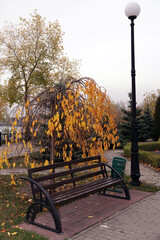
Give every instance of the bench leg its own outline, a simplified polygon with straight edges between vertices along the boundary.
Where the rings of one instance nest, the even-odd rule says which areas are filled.
[[[130,200],[130,194],[128,189],[124,181],[120,183],[121,186],[125,194],[125,197],[124,197],[117,195],[108,194],[106,193],[107,189],[105,189],[101,192],[100,193],[107,196],[119,198]]]
[[[57,233],[61,233],[62,231],[61,225],[58,213],[57,214],[57,210],[53,204],[51,205],[53,206],[49,206],[45,204],[40,202],[35,202],[37,203],[32,204],[29,208],[26,214],[26,222],[30,223],[37,226],[41,227],[45,229],[53,231]],[[55,224],[55,228],[50,227],[46,225],[40,224],[42,223],[35,222],[36,215],[40,212],[42,212],[43,208],[43,207],[47,208],[50,213],[51,214]]]

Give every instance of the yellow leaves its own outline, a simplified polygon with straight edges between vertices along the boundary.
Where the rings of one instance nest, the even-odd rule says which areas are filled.
[[[37,123],[37,119],[32,122],[32,126],[34,129],[35,124]]]
[[[60,118],[60,116],[58,112],[54,115],[54,122],[57,122],[55,121],[59,122]]]
[[[45,160],[44,166],[49,165],[49,161],[47,160]]]
[[[36,130],[33,135],[35,138],[36,136],[37,135]]]
[[[55,128],[53,121],[53,119],[49,119],[48,124],[48,129],[49,129],[47,133],[48,135],[51,134],[52,134],[52,133]]]
[[[14,123],[13,121],[13,126],[16,126],[17,124],[17,120],[15,119]]]
[[[41,153],[45,152],[45,148],[41,147],[40,152]]]
[[[51,90],[50,96],[54,98],[53,104],[50,109],[47,107],[45,117],[52,116],[47,120],[48,128],[43,131],[41,136],[41,126],[46,124],[46,118],[41,117],[43,113],[38,116],[38,112],[40,113],[41,109],[37,110],[37,115],[35,114],[36,110],[31,116],[30,114],[34,108],[28,106],[33,104],[26,101],[26,115],[22,123],[24,127],[29,125],[29,132],[32,140],[36,141],[40,152],[41,153],[45,152],[45,148],[42,145],[42,138],[44,143],[44,135],[46,138],[46,142],[54,139],[53,150],[56,157],[63,158],[63,160],[68,161],[72,159],[73,151],[82,152],[83,156],[101,154],[104,149],[107,150],[110,142],[114,146],[118,138],[115,135],[117,134],[114,120],[110,110],[110,100],[105,94],[105,92],[100,89],[93,80],[86,81],[80,80],[82,81],[75,81],[74,84],[68,84],[66,90],[57,89],[55,92],[55,88]],[[16,142],[21,144],[26,149],[25,160],[25,166],[37,167],[37,162],[29,163],[29,151],[33,152],[33,148],[30,142],[24,141],[21,131],[16,131],[18,121],[20,112],[17,111],[16,118],[12,127],[12,132],[16,134]],[[38,96],[35,100],[36,106],[40,107],[41,102]],[[8,151],[2,155],[6,159],[7,158]],[[0,168],[3,168],[3,164],[0,158]],[[43,165],[47,165],[49,164],[46,160]],[[8,142],[8,150],[10,147],[10,142]],[[6,161],[8,167],[10,163]],[[14,162],[13,170],[16,166]],[[14,179],[12,179],[12,184],[14,184]],[[36,138],[40,136],[40,140]]]
[[[69,92],[68,95],[69,100],[73,100],[74,96],[73,98],[73,94],[72,96]]]
[[[57,111],[53,118],[49,119],[48,124],[48,129],[47,134],[52,136],[53,135],[53,131],[57,131],[57,134],[59,138],[61,134],[60,135],[59,131],[62,131],[62,126],[60,122],[60,115]]]
[[[12,185],[16,185],[13,174],[11,176],[11,181],[12,179],[11,184]]]
[[[58,101],[61,97],[61,95],[59,94],[57,94],[57,99]]]
[[[29,100],[28,99],[25,105],[26,108],[28,108],[29,104]]]
[[[1,226],[4,226],[5,224],[6,223],[2,223]]]
[[[71,85],[70,81],[67,85],[67,87],[68,89]]]
[[[10,236],[14,236],[18,233],[16,232],[12,232],[14,233],[7,232],[7,234],[10,238]]]
[[[86,128],[86,124],[83,120],[83,122],[81,122],[81,126],[84,128]]]
[[[35,167],[35,162],[31,163],[30,162],[30,167],[33,168]]]

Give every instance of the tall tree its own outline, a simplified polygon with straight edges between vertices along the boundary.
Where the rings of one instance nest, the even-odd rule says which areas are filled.
[[[155,109],[155,111],[153,125],[153,133],[152,137],[153,135],[153,140],[158,141],[158,140],[160,136],[160,95],[157,99]]]
[[[2,96],[2,86],[0,83],[0,120],[1,120],[5,117],[7,110],[7,104],[1,96]]]
[[[70,62],[67,56],[64,55],[62,42],[63,36],[60,25],[57,21],[46,23],[46,20],[39,15],[35,10],[28,20],[21,18],[18,25],[8,24],[0,32],[0,48],[1,52],[0,61],[0,69],[3,70],[3,73],[7,73],[9,77],[3,89],[3,95],[8,102],[12,105],[13,103],[24,104],[29,100],[30,100],[41,90],[45,87],[52,86],[54,82],[64,80],[70,76],[76,77],[78,72],[77,61]]]
[[[152,91],[148,93],[148,92],[144,94],[143,107],[144,110],[147,106],[148,104],[150,107],[150,108],[152,116],[154,116],[156,103],[157,99],[160,94],[160,89],[157,89],[157,91]]]
[[[141,129],[140,133],[141,135],[140,137],[141,141],[144,141],[148,139],[152,138],[153,121],[153,117],[151,113],[151,111],[149,105],[146,105],[146,108],[145,108],[141,118]]]
[[[128,110],[124,109],[121,109],[121,110],[123,114],[122,120],[117,126],[118,130],[119,140],[121,142],[122,146],[126,144],[129,140],[130,142],[132,138],[132,113],[131,108],[132,104],[131,93],[128,94],[129,98]],[[137,108],[136,111],[137,122],[138,132],[138,138],[140,141],[141,121],[141,114],[142,110],[139,108]]]

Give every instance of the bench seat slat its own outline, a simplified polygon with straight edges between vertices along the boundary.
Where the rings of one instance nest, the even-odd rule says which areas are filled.
[[[105,188],[119,184],[122,181],[119,179],[105,179],[105,182],[103,178],[101,182],[100,180],[96,185],[94,181],[93,183],[91,182],[86,189],[85,185],[78,187],[72,189],[66,192],[64,190],[63,194],[55,195],[51,196],[52,201],[53,201],[56,206],[63,205],[63,204],[77,199],[81,196],[82,197],[84,197],[90,194],[96,193],[98,191],[105,189]]]
[[[62,194],[63,195],[65,191],[65,195],[69,194],[70,195],[72,190],[77,191],[79,191],[83,189],[86,189],[92,185],[93,187],[94,185],[97,186],[99,184],[101,184],[105,182],[106,183],[107,181],[108,185],[112,180],[113,183],[113,179],[110,178],[106,179],[107,178],[103,179],[105,178],[97,180],[87,183],[86,183],[82,185],[80,185],[75,188],[72,187],[72,188],[62,191],[56,192],[54,192],[52,198],[53,196],[58,199],[59,197],[60,199]]]

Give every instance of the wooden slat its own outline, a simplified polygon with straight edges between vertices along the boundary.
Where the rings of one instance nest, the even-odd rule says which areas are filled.
[[[91,185],[80,189],[76,188],[70,191],[70,194],[68,191],[66,195],[64,191],[63,194],[63,195],[56,196],[54,197],[53,195],[52,199],[55,205],[57,206],[62,205],[73,200],[79,199],[80,197],[84,197],[90,194],[93,194],[97,192],[106,188],[110,188],[108,187],[119,184],[122,181],[119,179],[112,179],[105,181],[101,182],[98,184],[89,184]]]
[[[50,165],[39,167],[28,169],[28,172],[29,174],[42,171],[53,169],[60,167],[69,166],[71,164],[76,164],[84,162],[96,160],[100,160],[101,158],[101,156],[95,156],[91,157],[83,158],[79,159],[66,162],[54,163],[56,164]]]
[[[51,184],[50,184],[43,186],[45,190],[50,189],[54,189],[58,187],[63,186],[65,184],[67,184],[82,180],[90,178],[98,175],[101,175],[105,172],[101,170],[100,171],[92,172],[94,173],[87,174],[77,177],[71,178],[73,179],[62,180],[62,181]]]
[[[70,174],[76,173],[87,170],[92,169],[99,167],[103,166],[102,165],[102,163],[100,163],[96,164],[88,165],[84,167],[78,167],[74,169],[60,172],[59,173],[51,174],[50,174],[43,176],[35,178],[33,179],[36,180],[38,182],[39,182],[47,180],[54,179],[58,177],[62,177]]]
[[[89,184],[94,184],[92,185],[99,183],[100,182],[101,184],[102,180],[105,181],[107,180],[104,179],[100,179],[93,181],[83,184],[80,185],[76,187],[76,189],[73,187],[67,190],[62,191],[58,192],[54,192],[54,196],[63,195],[65,191],[66,194],[68,192],[70,194],[72,190],[79,191],[79,189],[83,188],[87,188],[87,187],[91,185]]]
[[[76,189],[74,188],[69,189],[64,191],[56,192],[53,194],[53,199],[54,197],[57,198],[61,198],[61,196],[65,194],[66,196],[66,194],[70,195],[72,191],[79,191],[83,189],[86,189],[87,192],[87,190],[91,185],[94,186],[99,185],[97,184],[102,184],[103,182],[107,183],[105,182],[109,182],[113,180],[109,178],[108,179],[104,178],[106,179],[101,179],[89,182],[90,183],[86,183],[82,185],[77,186]]]

